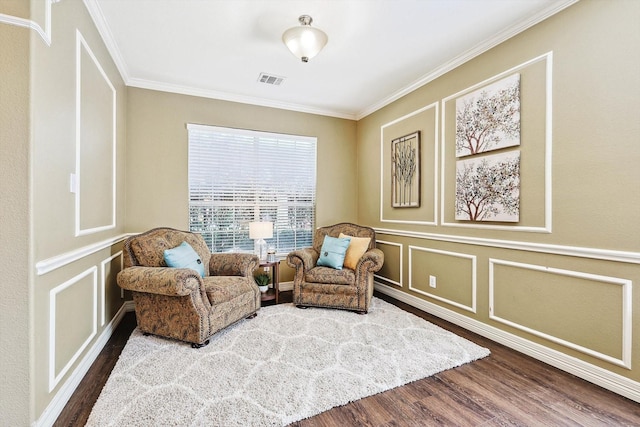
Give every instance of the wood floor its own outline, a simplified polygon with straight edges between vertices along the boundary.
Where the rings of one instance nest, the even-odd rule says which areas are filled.
[[[491,350],[489,357],[331,410],[308,419],[293,423],[290,427],[353,426],[376,426],[380,427],[403,426],[640,426],[640,404],[620,396],[475,334],[381,294],[375,295],[383,299]],[[136,327],[134,313],[127,314],[73,395],[54,425],[59,426],[84,426],[94,404],[132,330]],[[281,302],[291,302],[290,292],[284,292]]]

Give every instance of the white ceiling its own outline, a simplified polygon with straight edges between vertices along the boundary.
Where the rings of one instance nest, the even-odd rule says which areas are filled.
[[[563,9],[578,0],[152,0],[84,0],[127,85],[353,119],[361,118],[518,33]],[[282,43],[281,36],[286,29],[298,25],[298,15],[311,14],[314,26],[328,33],[328,45],[306,64],[294,57]],[[258,83],[258,75],[263,72],[286,78],[280,86]]]

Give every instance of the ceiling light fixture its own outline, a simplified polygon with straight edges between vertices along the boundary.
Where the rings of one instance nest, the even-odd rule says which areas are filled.
[[[321,30],[311,27],[312,19],[310,15],[301,15],[298,20],[302,26],[293,27],[285,31],[282,37],[283,41],[288,48],[296,57],[301,58],[302,62],[307,62],[319,53],[326,44],[328,40],[327,35]]]

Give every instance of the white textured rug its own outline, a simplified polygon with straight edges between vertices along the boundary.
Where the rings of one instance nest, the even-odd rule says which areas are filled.
[[[375,297],[368,315],[335,310],[310,308],[305,310],[286,304],[262,308],[256,318],[239,322],[214,336],[207,347],[192,350],[190,344],[144,335],[137,329],[133,332],[90,415],[87,426],[282,426],[358,399],[384,391],[487,356],[490,351]]]

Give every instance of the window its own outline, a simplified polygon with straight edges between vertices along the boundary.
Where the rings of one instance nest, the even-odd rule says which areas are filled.
[[[270,221],[274,223],[273,239],[267,239],[268,246],[275,247],[278,254],[282,255],[299,248],[311,246],[315,227],[316,155],[316,138],[192,124],[188,124],[189,152],[189,230],[202,234],[212,252],[241,251],[252,251],[255,243],[249,237],[249,221]]]

